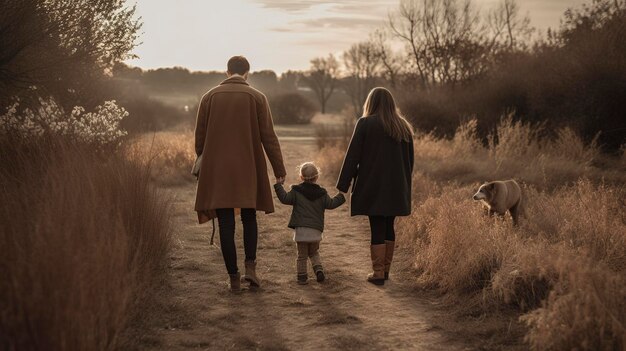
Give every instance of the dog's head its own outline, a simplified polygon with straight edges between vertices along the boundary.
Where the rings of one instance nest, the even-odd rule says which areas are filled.
[[[480,186],[477,192],[473,195],[473,199],[477,201],[482,200],[489,202],[493,199],[494,196],[496,191],[496,187],[494,182],[489,182],[491,183],[486,183]]]

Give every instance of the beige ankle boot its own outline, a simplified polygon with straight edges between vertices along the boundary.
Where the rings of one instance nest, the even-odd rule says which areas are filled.
[[[235,274],[229,274],[230,282],[230,288],[231,292],[237,292],[241,291],[240,274],[241,273],[237,273]]]
[[[392,263],[395,246],[395,241],[386,241],[385,267],[384,279],[387,280],[389,279],[389,275],[391,263]]]
[[[373,273],[368,275],[367,281],[376,285],[384,285],[384,276],[385,262],[386,248],[386,244],[378,244],[376,245],[371,245],[371,257],[372,263]]]
[[[250,286],[255,287],[260,287],[260,281],[257,276],[256,273],[256,262],[254,261],[245,261],[245,271],[244,280],[250,283]]]

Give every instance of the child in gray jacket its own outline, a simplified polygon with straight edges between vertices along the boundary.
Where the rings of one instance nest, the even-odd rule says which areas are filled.
[[[303,182],[293,186],[289,192],[285,191],[282,184],[275,184],[274,188],[281,203],[294,206],[288,226],[295,230],[294,239],[297,245],[298,256],[296,261],[297,271],[297,280],[299,284],[307,284],[308,277],[307,272],[307,258],[310,260],[318,282],[324,281],[325,277],[319,253],[319,246],[324,228],[324,213],[326,209],[334,209],[345,203],[345,198],[341,192],[331,198],[325,189],[316,183],[319,177],[319,169],[310,161],[299,166],[300,177]]]

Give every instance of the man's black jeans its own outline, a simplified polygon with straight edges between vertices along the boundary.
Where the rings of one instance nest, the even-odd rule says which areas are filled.
[[[234,274],[238,273],[237,258],[236,248],[234,239],[235,231],[235,218],[234,209],[217,209],[216,211],[218,220],[221,249],[226,267],[229,274]],[[255,209],[241,209],[241,218],[243,226],[243,238],[246,261],[252,261],[256,260],[256,252],[257,248],[258,232]]]

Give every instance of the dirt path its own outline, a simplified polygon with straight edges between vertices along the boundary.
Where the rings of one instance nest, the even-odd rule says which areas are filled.
[[[173,301],[164,313],[164,326],[156,331],[157,337],[145,348],[167,350],[199,349],[216,350],[449,350],[469,349],[447,337],[432,322],[437,316],[430,311],[429,302],[417,299],[412,285],[397,275],[383,287],[376,287],[364,281],[370,268],[368,230],[366,218],[349,218],[347,205],[328,213],[325,236],[320,250],[328,279],[322,285],[310,279],[308,285],[300,286],[295,281],[295,244],[292,240],[292,233],[286,226],[291,209],[275,200],[277,211],[272,215],[259,214],[258,272],[262,280],[262,289],[246,290],[236,296],[228,291],[227,276],[219,248],[209,246],[211,225],[198,226],[192,209],[195,192],[193,185],[176,189],[175,246],[170,263]],[[296,182],[294,171],[296,164],[313,158],[315,147],[311,139],[283,138],[282,143],[288,171],[287,185]],[[237,240],[240,268],[243,272],[243,254],[240,224],[237,229]],[[323,184],[331,192],[335,192],[330,184]],[[397,261],[403,260],[401,249]]]

